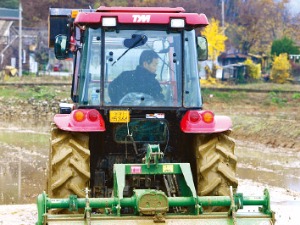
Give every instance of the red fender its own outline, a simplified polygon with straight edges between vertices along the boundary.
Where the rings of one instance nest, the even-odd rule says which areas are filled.
[[[191,110],[186,112],[186,113],[183,117],[180,123],[180,126],[181,130],[185,133],[217,133],[229,130],[232,128],[232,123],[231,119],[227,116],[215,116],[211,111],[195,110]]]
[[[105,125],[105,123],[102,116],[97,110],[93,109],[78,109],[73,111],[72,110],[71,114],[58,114],[54,116],[54,122],[57,126],[59,129],[67,131],[80,132],[103,132],[106,130]]]

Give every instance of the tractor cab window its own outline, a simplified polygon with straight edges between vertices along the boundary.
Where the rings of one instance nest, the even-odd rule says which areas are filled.
[[[100,106],[134,106],[143,107],[147,106],[154,107],[201,107],[201,102],[200,89],[197,68],[197,58],[195,34],[194,31],[170,32],[159,30],[105,30],[88,28],[85,33],[82,49],[82,53],[79,79],[79,104],[89,106],[99,105]]]
[[[195,36],[195,31],[187,31],[185,32],[184,45],[184,65],[185,63],[184,72],[184,100],[183,105],[188,108],[191,107],[201,107],[202,103],[202,101],[200,93],[200,82],[198,72],[197,50],[195,47],[196,39],[195,41],[196,34]]]
[[[80,85],[81,88],[80,91],[81,94],[79,103],[83,105],[100,105],[100,88],[101,66],[101,29],[89,29],[85,38],[86,38],[83,45],[83,57],[81,58]]]
[[[160,106],[177,107],[182,105],[181,89],[182,83],[181,73],[182,69],[181,57],[182,51],[180,33],[169,34],[165,31],[120,30],[117,32],[112,31],[105,33],[105,45],[106,73],[104,89],[104,101],[106,105],[121,106]]]

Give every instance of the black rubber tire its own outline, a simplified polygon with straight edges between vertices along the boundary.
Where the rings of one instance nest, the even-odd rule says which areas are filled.
[[[58,129],[55,124],[51,124],[51,133],[50,146],[51,144],[49,159],[49,166],[47,184],[47,193],[50,198],[68,198],[70,194],[74,194],[81,198],[85,197],[84,188],[89,188],[90,174],[90,151],[88,147],[89,145],[89,137],[88,133],[72,132],[65,131]]]
[[[227,132],[212,134],[202,134],[196,136],[195,145],[195,149],[197,173],[197,194],[200,196],[230,196],[230,186],[232,186],[234,191],[235,192],[238,185],[238,181],[236,177],[236,170],[237,158],[234,154],[235,143],[233,139],[229,137],[230,131],[225,131]]]

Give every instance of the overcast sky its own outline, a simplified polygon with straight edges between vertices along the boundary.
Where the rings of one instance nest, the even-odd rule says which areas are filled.
[[[292,11],[290,12],[296,13],[300,13],[300,0],[290,0],[289,7],[289,9]]]

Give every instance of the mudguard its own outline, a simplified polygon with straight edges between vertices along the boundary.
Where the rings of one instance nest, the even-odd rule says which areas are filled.
[[[105,123],[102,116],[97,110],[93,109],[79,109],[71,112],[71,114],[56,114],[54,117],[54,122],[57,126],[59,129],[67,131],[78,132],[103,132],[106,130],[105,125]],[[82,116],[82,121],[77,121],[75,118],[76,113],[78,113],[79,111]]]
[[[231,119],[227,116],[215,116],[212,112],[208,111],[198,110],[189,110],[183,117],[180,123],[180,127],[183,132],[186,133],[218,133],[226,131],[231,129],[232,127],[232,123]],[[213,117],[211,121],[208,123],[204,121],[203,116],[206,112],[210,112]],[[191,114],[193,113],[198,113],[199,115],[199,119],[195,121],[196,120],[191,119]]]

